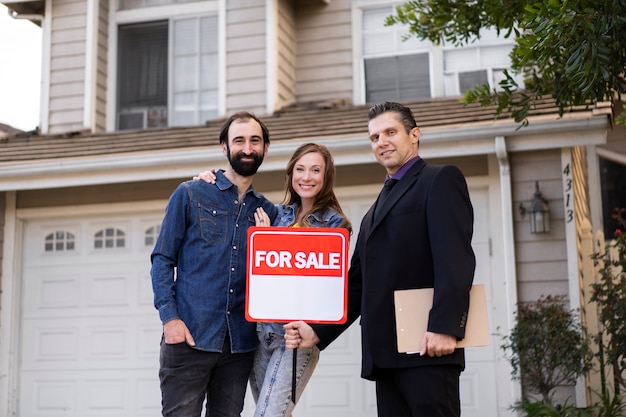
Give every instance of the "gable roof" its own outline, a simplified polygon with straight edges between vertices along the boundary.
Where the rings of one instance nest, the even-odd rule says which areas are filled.
[[[205,148],[218,145],[219,133],[225,118],[208,121],[204,126],[138,130],[107,133],[71,132],[55,135],[39,135],[33,132],[10,135],[0,139],[0,164],[4,164],[85,157],[171,150],[176,149]],[[315,140],[321,138],[339,138],[349,136],[367,138],[367,111],[370,105],[311,109],[287,108],[268,116],[258,116],[269,128],[272,145],[280,141],[300,139]],[[422,130],[474,126],[497,123],[494,117],[495,107],[483,107],[477,104],[465,105],[456,98],[442,98],[404,103],[411,108]],[[529,115],[531,120],[544,116],[550,116],[551,121],[558,117],[558,109],[552,100],[544,100],[539,102]],[[569,117],[590,118],[598,110],[581,107],[572,110]],[[515,123],[508,115],[498,120],[510,124]]]

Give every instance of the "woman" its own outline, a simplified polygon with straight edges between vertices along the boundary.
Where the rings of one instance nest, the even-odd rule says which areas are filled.
[[[346,228],[351,232],[351,225],[343,211],[334,192],[335,165],[329,150],[325,146],[313,143],[306,143],[297,148],[287,164],[285,180],[285,196],[283,202],[277,205],[278,214],[272,226],[295,227],[315,227]],[[258,322],[257,332],[260,343],[255,354],[254,364],[250,379],[250,383],[256,404],[255,417],[289,417],[295,405],[291,398],[292,382],[292,350],[287,350],[285,346],[283,323],[268,323]],[[319,359],[319,349],[315,347],[307,349],[297,349],[297,373],[296,396],[299,397],[310,379]],[[256,226],[270,225],[269,217],[262,209],[258,209],[255,214]],[[214,175],[210,170],[201,174],[199,178],[209,182],[214,182]]]

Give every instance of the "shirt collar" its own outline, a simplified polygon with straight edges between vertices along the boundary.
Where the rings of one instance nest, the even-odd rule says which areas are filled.
[[[404,165],[403,164],[393,176],[386,175],[385,180],[391,179],[400,180],[405,174],[420,158],[420,156],[419,155],[407,161]]]

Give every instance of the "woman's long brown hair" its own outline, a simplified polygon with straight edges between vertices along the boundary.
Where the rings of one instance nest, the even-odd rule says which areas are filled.
[[[294,166],[301,157],[308,153],[317,153],[321,155],[325,162],[324,182],[320,191],[316,196],[316,199],[311,210],[303,214],[301,225],[303,227],[312,227],[307,219],[307,215],[317,212],[322,214],[329,209],[333,209],[341,215],[344,219],[342,223],[339,227],[345,228],[352,232],[352,227],[349,220],[343,211],[337,198],[334,192],[334,187],[336,172],[333,158],[326,146],[314,143],[307,143],[298,147],[294,152],[287,165],[285,177],[285,193],[284,204],[290,205],[296,203],[301,204],[301,199],[293,187],[292,182]]]

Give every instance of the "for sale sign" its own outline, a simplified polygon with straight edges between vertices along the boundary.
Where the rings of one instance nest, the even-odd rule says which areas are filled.
[[[347,283],[349,236],[347,229],[336,228],[249,227],[248,235],[246,317],[249,321],[282,322],[300,320],[316,323],[328,323],[339,324],[346,322],[347,306]]]

